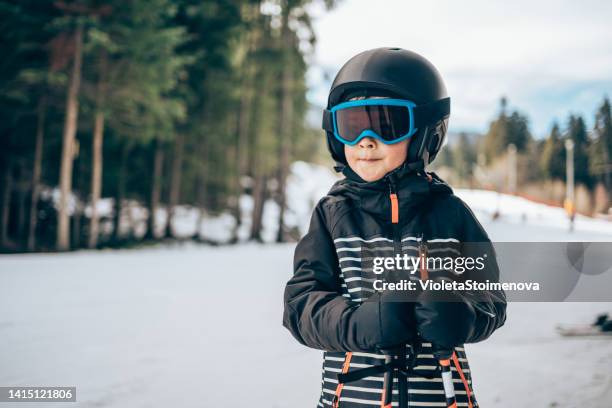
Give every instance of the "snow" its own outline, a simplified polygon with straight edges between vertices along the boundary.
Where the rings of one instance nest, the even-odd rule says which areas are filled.
[[[2,343],[0,350],[0,385],[76,385],[78,406],[175,406],[179,400],[181,406],[243,406],[248,401],[256,406],[302,406],[318,393],[319,352],[302,349],[281,326],[283,285],[287,278],[293,245],[246,245],[216,248],[182,244],[175,247],[160,247],[131,251],[86,251],[68,254],[3,256],[0,266],[0,332]],[[238,383],[240,392],[235,392]]]
[[[606,242],[612,239],[612,222],[588,217],[577,214],[575,220],[575,232],[569,232],[569,221],[564,209],[529,201],[521,197],[498,193],[493,191],[454,189],[455,194],[468,204],[494,241],[513,242],[553,242],[582,241],[586,242],[601,241]],[[493,221],[492,217],[497,208],[501,216],[497,220]]]
[[[288,225],[298,225],[302,233],[306,233],[308,228],[312,210],[321,197],[325,196],[334,182],[340,178],[333,171],[325,167],[302,162],[294,162],[292,166],[287,189],[289,213],[287,217]]]
[[[553,328],[558,324],[588,324],[601,312],[612,313],[612,303],[508,303],[506,323],[485,342],[465,345],[470,363],[476,396],[481,406],[517,407],[601,407],[608,406],[612,390],[612,338],[565,338],[558,335]]]
[[[142,407],[174,406],[189,407],[315,407],[320,391],[321,352],[300,346],[281,325],[283,288],[292,271],[293,244],[245,244],[217,247],[184,243],[131,250],[80,251],[75,253],[0,255],[0,386],[77,386],[77,404],[53,406]],[[612,303],[510,303],[506,324],[485,342],[467,345],[476,395],[482,407],[552,406],[557,407],[608,407],[612,396],[612,338],[563,338],[554,333],[555,324],[589,324],[598,312],[612,312]],[[559,209],[536,204],[511,196],[499,196],[501,217],[493,222],[491,216],[497,205],[498,196],[492,192],[457,190],[457,194],[472,207],[493,240],[612,240],[612,229],[607,221],[578,217],[574,234],[567,233],[567,222]],[[310,164],[294,163],[288,191],[288,219],[303,232],[307,227],[312,207],[336,179],[332,171]],[[234,222],[228,214],[207,218],[208,230],[222,239]],[[265,240],[273,239],[278,208],[267,204],[264,213]],[[182,231],[194,230],[195,213],[189,209],[180,213]],[[244,212],[253,204],[244,196],[240,203]],[[248,219],[239,234],[246,238],[250,223]],[[2,406],[33,407],[40,404],[6,404]]]

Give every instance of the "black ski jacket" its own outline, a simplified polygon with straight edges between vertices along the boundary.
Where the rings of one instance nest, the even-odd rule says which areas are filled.
[[[454,352],[451,362],[452,377],[458,406],[478,406],[472,390],[470,370],[463,343],[479,342],[487,338],[505,322],[506,299],[503,291],[490,291],[476,299],[459,295],[458,303],[439,303],[425,301],[409,309],[406,303],[386,302],[384,298],[390,291],[381,292],[373,289],[372,259],[377,256],[436,254],[444,255],[461,249],[462,243],[473,242],[491,243],[488,236],[467,205],[452,193],[452,189],[434,173],[415,172],[404,164],[376,182],[364,182],[347,167],[343,171],[347,177],[335,183],[327,195],[319,201],[313,212],[308,233],[299,241],[294,254],[294,274],[287,283],[284,294],[283,324],[299,342],[309,347],[324,350],[322,389],[317,406],[363,407],[382,406],[384,372],[373,372],[367,377],[345,383],[338,383],[338,374],[381,365],[385,362],[385,351],[399,344],[406,345],[406,358],[411,364],[406,386],[393,391],[393,401],[397,403],[400,393],[408,393],[401,398],[412,406],[446,406],[446,399],[435,352],[437,345],[443,344]],[[492,282],[499,281],[499,272],[492,248],[482,277]],[[437,279],[436,270],[428,270],[429,279]]]

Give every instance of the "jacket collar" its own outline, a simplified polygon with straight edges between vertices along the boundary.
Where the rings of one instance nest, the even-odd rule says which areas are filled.
[[[432,194],[452,194],[452,189],[434,173],[428,173],[422,170],[421,163],[406,163],[389,172],[380,179],[372,182],[366,182],[348,166],[344,165],[339,166],[335,169],[342,171],[346,178],[334,183],[328,195],[337,196],[343,196],[353,201],[358,208],[377,217],[391,221],[391,206],[390,193],[396,193],[398,199],[400,224],[405,217],[412,218],[414,212],[425,204]]]

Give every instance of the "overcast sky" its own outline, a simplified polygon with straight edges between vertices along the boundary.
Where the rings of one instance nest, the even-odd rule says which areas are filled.
[[[594,113],[604,95],[612,96],[612,1],[574,0],[541,1],[429,0],[344,0],[332,11],[326,12],[320,7],[314,8],[316,34],[318,39],[312,68],[309,73],[309,101],[320,106],[324,106],[331,81],[344,62],[361,51],[382,46],[396,46],[415,51],[429,59],[441,72],[452,100],[451,131],[469,130],[485,131],[498,111],[500,96],[508,96],[510,109],[517,109],[528,115],[533,133],[538,137],[547,133],[556,118],[564,126],[569,112],[582,114],[590,127],[593,122]]]

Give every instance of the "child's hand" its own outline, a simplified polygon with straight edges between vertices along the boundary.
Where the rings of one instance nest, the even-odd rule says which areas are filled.
[[[354,320],[355,338],[364,351],[378,351],[410,342],[416,338],[416,328],[414,314],[414,303],[408,302],[393,301],[394,293],[386,292],[377,292],[355,309],[352,316]]]
[[[421,293],[419,300],[415,306],[415,314],[418,330],[422,338],[438,346],[448,349],[452,349],[457,346],[464,344],[471,336],[474,330],[476,322],[476,312],[472,304],[468,301],[459,293],[453,292],[444,294],[443,302],[438,295],[429,291]]]

